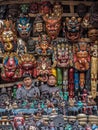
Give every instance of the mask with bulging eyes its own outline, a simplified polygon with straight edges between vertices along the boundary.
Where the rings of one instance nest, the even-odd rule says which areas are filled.
[[[20,17],[17,21],[17,30],[19,34],[22,39],[26,39],[30,36],[31,30],[31,26],[32,24],[30,22],[30,18],[28,17]]]

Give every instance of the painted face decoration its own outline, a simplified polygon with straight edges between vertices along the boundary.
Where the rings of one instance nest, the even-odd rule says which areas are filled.
[[[21,69],[19,67],[19,59],[17,54],[16,53],[12,53],[10,54],[8,53],[4,55],[3,64],[3,66],[1,76],[3,80],[8,81],[14,81],[22,76]]]
[[[34,2],[33,2],[30,7],[30,13],[34,14],[38,13],[38,3]]]
[[[51,4],[49,1],[45,1],[41,3],[40,7],[39,12],[41,12],[41,14],[50,14],[52,5]]]
[[[29,5],[27,4],[22,4],[21,6],[20,4],[20,9],[23,14],[27,14],[29,11]]]
[[[88,36],[92,42],[93,42],[97,41],[98,37],[98,30],[96,29],[90,29],[88,32]]]
[[[17,39],[16,34],[14,23],[10,20],[5,20],[2,25],[1,28],[1,33],[0,36],[2,45],[3,44],[5,52],[6,51],[10,51],[14,50],[14,44],[16,44],[16,37]]]
[[[17,30],[19,34],[22,39],[27,39],[30,35],[31,31],[31,27],[30,18],[28,17],[20,17],[17,21]]]
[[[53,51],[53,49],[50,43],[50,39],[49,38],[46,34],[42,33],[44,34],[40,35],[39,40],[39,44],[36,45],[36,49],[35,50],[38,55],[51,55]]]
[[[76,52],[75,50],[74,60],[75,64],[75,68],[80,71],[85,71],[89,69],[90,65],[90,48],[89,50],[90,47],[88,43],[90,42],[89,39],[82,39],[84,38],[80,39],[79,43],[78,41],[78,46],[77,44],[75,48]]]
[[[63,42],[61,41],[59,42],[60,44],[57,45],[56,48],[54,48],[54,58],[55,58],[55,62],[56,62],[56,64],[57,66],[62,68],[62,67],[68,67],[69,64],[69,46],[68,46],[68,43],[67,44],[63,41]],[[62,42],[61,44],[60,42]],[[63,43],[64,42],[64,43]]]
[[[62,10],[61,12],[62,8],[61,7],[61,11],[60,9],[56,11],[54,10],[56,9],[53,10],[54,12],[49,15],[49,14],[44,15],[43,18],[45,22],[46,26],[46,30],[49,36],[52,40],[57,38],[57,35],[58,37],[60,30],[61,22],[62,12],[61,14]]]
[[[39,36],[39,34],[45,31],[44,21],[41,15],[37,15],[34,21],[33,26],[34,30],[33,28],[33,36]]]
[[[74,17],[70,18],[66,18],[64,25],[65,27],[64,32],[65,30],[65,34],[69,41],[74,42],[75,42],[80,38],[81,26],[80,27],[81,23],[81,18],[77,18]]]
[[[51,61],[49,57],[43,56],[45,57],[41,56],[40,56],[37,61],[37,73],[38,79],[44,82],[47,82],[48,78],[48,74],[49,76],[52,72],[51,71]]]
[[[28,73],[35,77],[36,77],[35,69],[36,65],[36,61],[34,56],[26,53],[25,54],[21,56],[20,63],[22,71],[22,75],[25,75],[23,74]]]

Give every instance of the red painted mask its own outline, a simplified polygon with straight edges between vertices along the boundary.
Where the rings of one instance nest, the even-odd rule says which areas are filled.
[[[22,75],[21,69],[19,67],[19,59],[17,54],[13,53],[9,54],[8,52],[7,54],[5,54],[3,61],[3,67],[1,75],[2,79],[8,81],[13,81],[21,77]]]
[[[22,72],[22,74],[28,73],[35,77],[36,77],[36,71],[35,66],[36,68],[36,62],[35,57],[29,54],[24,54],[23,56],[22,54],[20,61]]]
[[[49,15],[49,14],[44,15],[43,18],[46,24],[46,30],[50,38],[53,39],[57,38],[58,35],[60,31],[61,23],[61,19],[62,15],[61,10],[57,10],[57,11],[56,13],[54,8],[54,12]]]

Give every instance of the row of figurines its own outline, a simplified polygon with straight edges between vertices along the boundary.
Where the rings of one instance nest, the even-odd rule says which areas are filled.
[[[46,93],[42,91],[40,96],[36,95],[36,98],[35,96],[31,98],[30,97],[26,97],[22,99],[15,99],[17,98],[16,95],[17,88],[16,87],[12,88],[14,89],[8,88],[6,92],[4,87],[1,91],[0,98],[0,108],[3,109],[7,110],[11,109],[18,109],[22,110],[23,109],[27,109],[27,112],[31,112],[34,113],[38,111],[39,111],[43,112],[47,114],[51,114],[54,107],[55,109],[56,107],[57,113],[62,114],[73,115],[77,115],[78,113],[93,114],[98,114],[97,111],[98,110],[97,105],[92,96],[88,94],[87,90],[85,89],[81,92],[80,96],[75,96],[74,98],[70,98],[68,92],[61,92],[63,91],[56,92],[52,92],[50,93],[46,91]],[[28,111],[28,109],[31,109],[31,111]],[[50,89],[53,89],[53,85],[52,88]],[[17,114],[17,110],[16,111]],[[40,90],[40,87],[39,88]]]
[[[88,120],[87,122],[87,118],[85,114],[80,114],[77,116],[77,120],[75,116],[71,116],[67,117],[62,115],[56,115],[52,117],[49,117],[44,115],[41,117],[40,118],[33,115],[28,114],[30,115],[17,114],[17,115],[13,117],[8,119],[8,117],[6,116],[2,116],[1,120],[0,121],[0,126],[1,130],[4,130],[4,128],[10,128],[10,130],[13,130],[13,128],[16,130],[97,130],[98,126],[98,116],[95,116],[89,115]]]

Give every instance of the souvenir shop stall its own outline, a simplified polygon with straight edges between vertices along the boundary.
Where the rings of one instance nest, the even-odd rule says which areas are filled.
[[[97,0],[86,0],[82,1],[66,0],[52,0],[48,1],[38,0],[0,0],[0,130],[98,130],[98,4]]]

